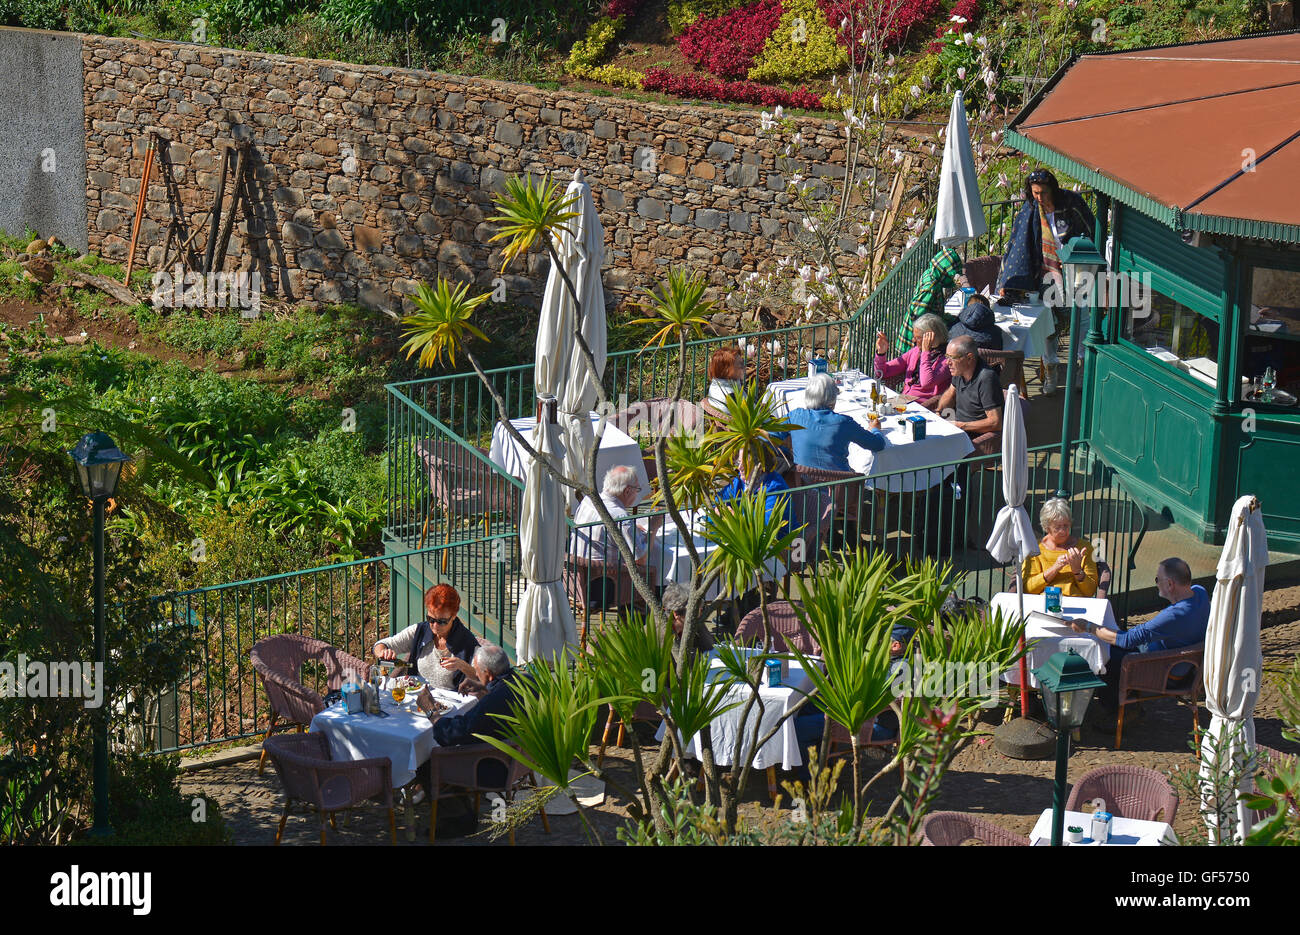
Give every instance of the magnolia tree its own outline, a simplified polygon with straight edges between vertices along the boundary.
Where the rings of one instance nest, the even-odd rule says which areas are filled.
[[[679,638],[651,583],[637,573],[630,577],[648,613],[631,613],[599,635],[588,653],[534,661],[518,685],[505,741],[489,740],[564,790],[575,762],[621,793],[635,822],[659,835],[669,834],[670,773],[686,761],[685,742],[699,736],[704,796],[718,811],[721,828],[735,829],[755,754],[807,704],[815,704],[847,731],[852,759],[851,831],[861,833],[866,818],[862,795],[885,770],[863,781],[860,735],[869,720],[895,701],[902,713],[902,734],[893,765],[918,756],[941,770],[951,752],[957,714],[969,711],[977,693],[969,686],[944,683],[902,693],[892,677],[888,633],[901,622],[924,634],[931,657],[1002,671],[1017,659],[1015,627],[1005,632],[969,618],[940,622],[939,610],[955,585],[949,570],[926,565],[897,572],[882,558],[849,551],[811,585],[798,578],[780,588],[772,580],[785,564],[816,563],[815,546],[804,541],[804,528],[786,528],[786,498],[769,505],[758,482],[775,434],[799,429],[780,416],[773,398],[751,383],[726,399],[725,413],[706,434],[693,435],[652,425],[656,500],[679,529],[701,528],[710,546],[704,557],[690,535],[681,537],[692,567],[683,629]],[[444,281],[419,289],[416,312],[405,320],[408,355],[419,353],[422,366],[463,353],[493,398],[498,421],[530,457],[538,458],[551,478],[589,499],[628,570],[638,567],[622,531],[600,496],[595,457],[607,421],[602,417],[585,454],[586,477],[567,477],[558,459],[538,452],[510,423],[510,412],[468,344],[482,333],[469,320],[488,297]],[[672,368],[671,410],[682,400],[688,368],[687,341],[701,334],[710,310],[703,278],[674,269],[656,290],[647,290],[642,323],[657,329],[644,348],[657,367]],[[557,234],[576,213],[553,182],[511,178],[497,201],[504,265],[537,246],[547,251],[576,307],[581,303],[556,254]],[[824,664],[801,658],[816,688],[764,728],[761,674],[768,658],[789,658],[774,652],[768,593],[802,599],[802,619],[824,649]],[[666,722],[665,739],[656,752],[643,751],[631,731],[636,771],[630,786],[592,758],[589,740],[599,706],[607,704],[629,724],[641,702],[651,704]],[[695,649],[717,598],[757,589],[764,636],[759,647],[719,646],[720,673]],[[746,732],[739,750],[726,750],[726,771],[715,759],[710,726],[718,716],[739,705]],[[931,778],[919,787],[906,786],[890,812],[898,840],[912,837]],[[717,502],[717,488],[740,473],[748,492],[726,504]],[[594,370],[577,315],[574,341]],[[612,412],[605,388],[599,388],[598,412]]]
[[[743,307],[785,306],[807,321],[840,320],[855,311],[919,237],[933,212],[937,194],[936,178],[947,128],[907,121],[914,105],[941,90],[927,74],[907,86],[888,44],[897,41],[902,5],[895,0],[847,0],[839,30],[848,54],[848,70],[834,78],[830,97],[841,114],[839,135],[843,137],[845,173],[836,179],[807,177],[814,142],[807,122],[788,118],[779,107],[761,114],[757,132],[785,143],[779,161],[798,220],[793,255],[777,258],[742,279],[734,300]],[[1007,113],[997,106],[1000,78],[989,38],[963,30],[965,19],[955,16],[939,57],[944,67],[941,92],[948,101],[958,89],[964,93],[977,171],[984,176],[1000,157],[1000,133],[993,124]]]

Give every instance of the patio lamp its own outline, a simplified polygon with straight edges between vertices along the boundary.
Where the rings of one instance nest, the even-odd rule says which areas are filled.
[[[1076,361],[1079,341],[1075,305],[1075,283],[1082,274],[1092,284],[1087,290],[1090,317],[1097,298],[1096,274],[1107,266],[1105,258],[1101,255],[1092,239],[1086,236],[1076,236],[1064,244],[1059,256],[1069,299],[1069,354],[1067,366],[1061,445],[1060,473],[1055,497],[1069,499],[1071,492],[1067,485],[1070,471],[1069,449],[1073,441],[1074,384],[1077,365]]]
[[[1052,846],[1060,846],[1062,841],[1069,733],[1082,726],[1094,690],[1105,685],[1104,681],[1093,674],[1086,661],[1073,650],[1053,654],[1043,666],[1032,671],[1039,683],[1047,716],[1057,733],[1056,768],[1053,796]]]
[[[106,433],[93,432],[85,434],[69,452],[76,466],[82,492],[93,504],[94,528],[94,652],[99,671],[104,671],[107,662],[104,633],[104,533],[106,501],[115,495],[123,464],[131,460]],[[101,705],[93,737],[94,822],[90,834],[95,837],[112,835],[108,817],[108,763],[107,712]]]

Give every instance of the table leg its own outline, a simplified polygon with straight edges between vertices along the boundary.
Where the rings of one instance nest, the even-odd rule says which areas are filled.
[[[767,768],[766,772],[767,778],[769,797],[774,802],[777,794],[777,788],[776,771],[774,766]]]

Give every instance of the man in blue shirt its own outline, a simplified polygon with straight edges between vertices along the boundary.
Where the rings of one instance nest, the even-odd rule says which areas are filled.
[[[1104,678],[1106,684],[1096,695],[1106,715],[1112,716],[1118,706],[1118,680],[1124,656],[1132,651],[1153,652],[1190,646],[1204,641],[1210,610],[1210,599],[1204,587],[1193,585],[1189,566],[1181,558],[1168,558],[1159,564],[1156,576],[1157,592],[1171,604],[1149,621],[1121,632],[1078,621],[1071,623],[1077,632],[1090,632],[1113,647]],[[1190,666],[1184,664],[1171,672],[1170,683],[1173,687],[1190,674]]]
[[[885,447],[885,440],[880,431],[880,421],[873,421],[866,428],[850,416],[834,412],[838,390],[833,378],[825,374],[818,374],[810,379],[804,393],[804,407],[790,411],[786,421],[799,425],[803,429],[789,434],[795,463],[815,469],[848,472],[853,471],[848,462],[849,444],[855,444],[876,453]]]

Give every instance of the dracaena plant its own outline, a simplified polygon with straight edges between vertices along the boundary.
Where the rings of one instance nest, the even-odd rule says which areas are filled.
[[[714,476],[733,473],[739,463],[742,477],[749,478],[755,471],[775,450],[781,440],[780,433],[802,430],[800,426],[788,421],[781,412],[781,402],[754,381],[743,385],[727,396],[722,404],[726,414],[704,440],[714,457]]]
[[[656,326],[659,330],[649,339],[644,350],[663,346],[671,340],[682,345],[687,339],[700,337],[714,304],[703,297],[708,284],[700,272],[674,266],[669,271],[667,279],[659,285],[657,290],[646,289],[647,300],[640,305],[649,313],[646,317],[634,320],[631,324]]]
[[[469,283],[454,285],[445,278],[440,278],[433,290],[426,284],[419,285],[414,301],[418,310],[403,319],[405,341],[402,347],[408,358],[418,353],[420,367],[431,367],[440,362],[445,355],[454,366],[457,351],[463,347],[467,339],[471,337],[487,340],[486,336],[470,320],[475,310],[491,297],[491,292],[469,297]]]

